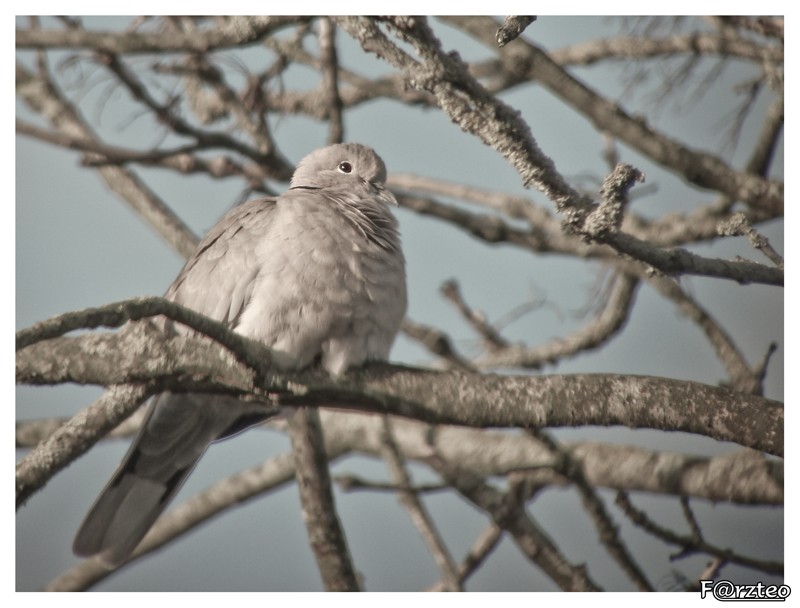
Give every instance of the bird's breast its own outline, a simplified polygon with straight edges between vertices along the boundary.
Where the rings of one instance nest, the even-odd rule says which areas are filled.
[[[321,355],[324,366],[335,374],[369,359],[385,359],[404,315],[406,306],[406,289],[403,257],[399,250],[387,250],[368,239],[334,209],[310,207],[281,209],[274,221],[271,237],[262,239],[257,249],[260,271],[255,280],[251,301],[240,320],[237,331],[264,342],[275,351],[280,365],[289,368],[303,367]]]

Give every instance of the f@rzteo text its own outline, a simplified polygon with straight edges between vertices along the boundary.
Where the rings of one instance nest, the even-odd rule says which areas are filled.
[[[700,587],[701,599],[705,599],[709,595],[720,601],[784,601],[791,593],[790,587],[784,584],[778,585],[766,585],[760,582],[753,584],[735,584],[725,580],[714,581],[710,580],[700,580]]]

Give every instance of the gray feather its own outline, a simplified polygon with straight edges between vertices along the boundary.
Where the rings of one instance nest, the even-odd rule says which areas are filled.
[[[312,152],[299,163],[287,192],[278,198],[259,199],[234,208],[207,234],[166,293],[166,297],[229,325],[239,333],[263,342],[272,349],[276,364],[287,369],[300,369],[317,360],[334,376],[372,359],[386,359],[406,309],[405,270],[396,221],[388,207],[397,202],[385,187],[386,169],[381,159],[369,148],[356,144],[340,144]],[[81,556],[97,555],[111,567],[124,563],[180,487],[210,443],[240,431],[264,418],[263,407],[221,396],[165,393],[154,399],[144,425],[118,469],[84,520],[75,540],[74,551]],[[185,331],[171,324],[173,331]]]

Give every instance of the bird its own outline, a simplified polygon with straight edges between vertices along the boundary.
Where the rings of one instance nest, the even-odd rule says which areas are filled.
[[[277,197],[264,197],[234,207],[208,232],[166,292],[164,297],[222,322],[235,331],[270,347],[274,366],[287,371],[318,365],[335,377],[370,360],[386,360],[407,308],[406,274],[397,221],[391,210],[398,202],[386,185],[386,166],[372,148],[358,143],[341,143],[315,150],[298,162],[287,191]],[[125,457],[89,511],[75,537],[72,550],[80,557],[96,556],[107,568],[115,568],[127,561],[154,522],[165,509],[210,444],[234,435],[265,419],[264,409],[229,396],[166,392],[153,397],[140,430]],[[164,328],[174,332],[189,331],[165,321]]]

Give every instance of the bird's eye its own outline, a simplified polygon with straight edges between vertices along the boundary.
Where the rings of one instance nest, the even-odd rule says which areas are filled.
[[[338,165],[338,169],[340,172],[348,174],[352,172],[353,168],[351,163],[347,161],[343,161]]]

